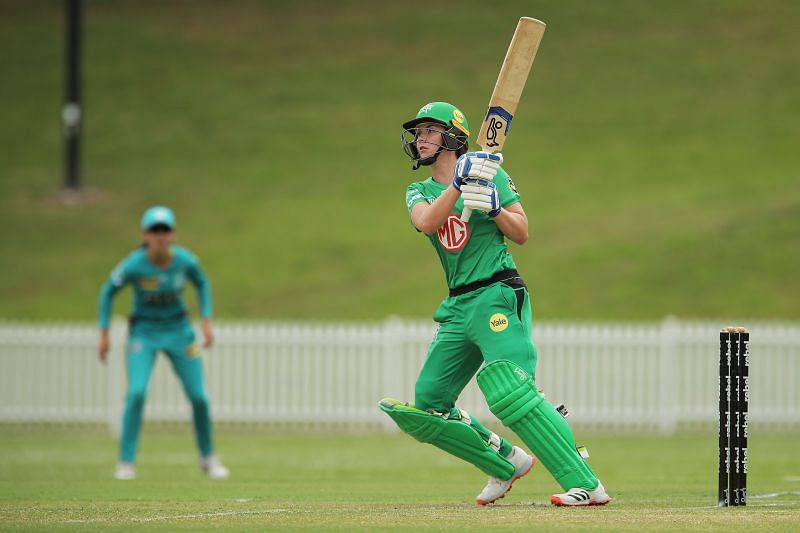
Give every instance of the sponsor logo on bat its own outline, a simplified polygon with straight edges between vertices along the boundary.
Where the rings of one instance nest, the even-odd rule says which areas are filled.
[[[484,120],[488,125],[484,140],[480,138],[479,143],[484,142],[486,147],[496,147],[500,145],[502,141],[508,133],[513,116],[501,107],[490,107]]]
[[[498,120],[493,116],[490,121],[486,136],[486,143],[487,147],[495,147],[499,145],[497,141],[498,133],[502,129],[504,125],[502,121]]]

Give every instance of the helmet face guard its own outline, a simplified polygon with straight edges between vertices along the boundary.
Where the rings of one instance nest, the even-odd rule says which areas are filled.
[[[415,170],[421,166],[433,164],[443,151],[467,152],[469,132],[466,119],[461,111],[451,104],[444,102],[432,102],[422,107],[415,118],[403,124],[403,131],[401,135],[404,150],[414,163],[413,169]],[[421,158],[417,145],[420,131],[429,130],[421,124],[441,124],[446,129],[441,132],[442,140],[434,154],[426,158]]]
[[[418,136],[420,131],[429,130],[427,127],[419,127],[415,125],[404,129],[401,135],[404,151],[415,164],[414,169],[434,163],[442,151],[452,151],[457,152],[466,148],[468,144],[467,138],[458,129],[451,127],[447,130],[441,131],[442,143],[437,145],[433,143],[437,148],[436,152],[432,155],[426,158],[421,158],[417,145]]]

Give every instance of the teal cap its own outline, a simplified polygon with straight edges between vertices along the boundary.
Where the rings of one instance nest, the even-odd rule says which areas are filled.
[[[166,225],[171,229],[175,229],[175,217],[171,209],[163,206],[155,206],[146,210],[142,218],[141,225],[141,229],[145,231],[154,226],[160,224]]]

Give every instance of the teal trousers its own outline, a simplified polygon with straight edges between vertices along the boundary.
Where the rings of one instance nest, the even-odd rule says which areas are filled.
[[[120,446],[120,461],[134,462],[138,448],[143,411],[152,370],[159,350],[165,353],[179,379],[192,406],[195,437],[200,454],[204,457],[213,453],[212,438],[212,428],[208,395],[205,387],[202,361],[199,349],[195,342],[195,333],[188,320],[183,320],[170,327],[143,322],[132,324],[127,346],[127,385]]]

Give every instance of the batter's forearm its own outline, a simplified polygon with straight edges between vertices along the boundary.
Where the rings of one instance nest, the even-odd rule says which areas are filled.
[[[528,239],[528,221],[524,214],[513,212],[507,209],[503,208],[500,213],[494,220],[498,227],[507,238],[520,245],[524,244]]]
[[[433,203],[429,204],[421,203],[415,206],[412,216],[412,221],[415,227],[426,234],[431,234],[435,232],[444,224],[451,213],[455,204],[459,197],[460,192],[453,187],[448,187]]]

